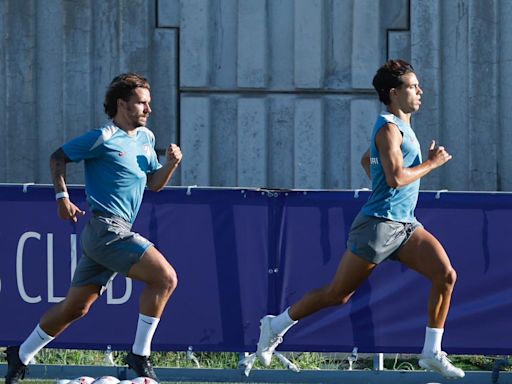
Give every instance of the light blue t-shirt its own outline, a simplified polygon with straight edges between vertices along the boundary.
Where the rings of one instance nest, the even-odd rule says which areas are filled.
[[[95,129],[73,139],[61,147],[70,160],[77,162],[84,160],[86,191],[88,203],[91,209],[106,212],[120,217],[133,224],[140,207],[147,179],[147,174],[153,172],[162,167],[154,150],[155,140],[153,133],[148,129],[144,127],[137,128],[136,134],[131,136],[110,121],[102,127]]]
[[[382,112],[377,119],[371,136],[370,153],[370,161],[372,184],[372,192],[368,200],[362,209],[362,213],[368,216],[373,216],[385,218],[395,221],[409,223],[416,221],[414,213],[418,198],[420,182],[419,180],[399,188],[392,188],[387,184],[379,153],[376,146],[375,141],[378,132],[385,124],[390,123],[396,125],[401,132],[403,137],[401,148],[403,156],[403,167],[407,168],[416,166],[422,163],[420,146],[415,134],[410,125],[389,112]]]

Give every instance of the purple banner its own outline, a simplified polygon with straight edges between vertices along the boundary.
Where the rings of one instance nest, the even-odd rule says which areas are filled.
[[[159,193],[146,193],[134,230],[153,241],[178,272],[179,284],[165,311],[153,342],[153,350],[185,350],[188,346],[205,351],[254,351],[258,336],[259,318],[267,313],[278,313],[310,290],[327,284],[333,276],[344,249],[351,222],[368,196],[368,192],[336,191],[273,191],[195,188],[167,188]],[[512,266],[507,240],[512,207],[512,194],[421,192],[416,216],[444,245],[458,273],[458,279],[442,345],[449,353],[512,354],[510,323],[512,317]],[[30,333],[43,313],[65,296],[77,260],[80,256],[79,235],[90,214],[75,224],[58,219],[52,187],[34,186],[4,185],[0,187],[0,207],[5,216],[0,231],[3,249],[0,277],[0,305],[4,310],[0,322],[0,345],[18,344]],[[356,345],[361,352],[419,352],[423,343],[429,285],[426,279],[396,262],[390,261],[380,265],[347,306],[324,310],[302,321],[288,333],[281,350],[318,351],[349,351]],[[115,349],[127,349],[133,343],[138,311],[138,297],[143,285],[117,275],[112,285],[93,307],[88,315],[74,324],[48,346],[56,347],[102,349],[109,343]],[[87,211],[83,187],[75,187],[70,190],[73,201]]]

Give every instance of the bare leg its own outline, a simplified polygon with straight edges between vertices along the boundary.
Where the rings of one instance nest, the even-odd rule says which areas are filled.
[[[66,298],[61,302],[50,308],[43,316],[40,321],[40,327],[49,335],[55,337],[63,331],[73,322],[86,315],[88,312],[91,306],[97,299],[100,293],[100,286],[88,285],[81,287],[71,287],[68,292]]]
[[[376,265],[369,262],[347,250],[341,260],[335,275],[330,284],[324,287],[309,292],[285,312],[276,317],[272,316],[266,316],[261,319],[260,326],[260,337],[258,342],[256,354],[264,365],[269,366],[274,349],[281,343],[282,337],[292,324],[289,321],[297,321],[322,309],[331,306],[345,304],[350,298],[363,281],[365,281],[374,269]],[[280,319],[284,319],[284,324],[279,325],[276,330],[275,323]]]
[[[428,326],[425,336],[425,342],[420,360],[418,362],[421,368],[437,372],[448,378],[463,378],[465,374],[463,370],[453,365],[442,350],[441,342],[442,334],[449,309],[453,290],[457,276],[444,249],[436,238],[423,228],[418,228],[398,253],[399,259],[410,268],[417,271],[427,277],[432,283],[428,304]]]
[[[431,234],[423,228],[418,228],[398,253],[400,261],[412,269],[420,273],[426,277],[431,281],[432,285],[428,303],[428,326],[432,328],[444,328],[447,315],[449,310],[451,297],[457,276],[444,249],[438,240]]]
[[[151,352],[151,342],[164,308],[177,285],[177,276],[175,271],[165,258],[153,245],[145,253],[138,263],[132,266],[128,274],[129,277],[138,280],[143,281],[146,285],[139,298],[139,307],[140,311],[134,343],[131,350],[126,357],[125,361],[128,366],[135,371],[138,376],[149,377],[159,382],[148,358]]]
[[[150,247],[146,252],[139,262],[132,266],[128,275],[131,278],[145,282],[146,286],[140,296],[139,301],[140,313],[150,317],[160,318],[167,302],[177,285],[177,276],[175,271],[162,254],[154,247]]]
[[[299,320],[329,306],[340,305],[347,303],[350,298],[358,287],[367,279],[376,266],[360,257],[347,250],[341,260],[336,273],[330,284],[324,287],[309,292],[301,299],[296,303],[292,305],[289,311],[289,316],[294,320]]]

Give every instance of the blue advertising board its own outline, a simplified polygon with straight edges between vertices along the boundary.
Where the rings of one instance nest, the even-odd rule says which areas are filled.
[[[157,193],[147,192],[133,229],[151,240],[177,270],[180,282],[163,315],[153,341],[153,350],[185,350],[190,346],[199,351],[254,351],[259,333],[259,318],[268,313],[278,314],[308,291],[329,284],[344,251],[351,222],[368,196],[367,191],[284,191],[173,187]],[[416,214],[423,225],[441,241],[459,274],[442,344],[449,353],[512,354],[512,292],[509,236],[511,232],[512,194],[502,193],[432,192],[422,191]],[[3,247],[0,268],[0,345],[19,344],[30,333],[43,313],[65,297],[80,252],[79,237],[90,212],[76,224],[58,219],[52,186],[1,185],[0,190],[0,208],[3,213],[0,236]],[[356,345],[361,352],[419,352],[423,344],[429,284],[425,278],[394,261],[387,261],[378,267],[347,305],[324,310],[303,320],[289,332],[280,350],[297,351],[349,351]],[[86,317],[76,322],[51,343],[49,347],[104,349],[108,343],[114,349],[128,349],[133,342],[138,314],[138,297],[143,285],[118,275]],[[87,212],[84,188],[70,187],[71,200]]]

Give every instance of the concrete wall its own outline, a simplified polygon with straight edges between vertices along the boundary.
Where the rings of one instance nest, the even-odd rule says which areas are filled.
[[[180,143],[185,157],[178,175],[171,184],[187,185],[289,188],[358,188],[370,186],[358,162],[367,144],[376,113],[382,108],[370,84],[377,67],[388,58],[402,57],[413,62],[425,92],[422,109],[414,118],[414,126],[424,150],[434,138],[455,156],[445,167],[424,178],[422,189],[479,190],[512,190],[512,133],[509,123],[512,112],[512,68],[508,64],[512,58],[512,3],[505,0],[144,0],[0,0],[0,128],[7,139],[0,142],[0,182],[51,183],[48,165],[49,154],[66,140],[101,123],[105,119],[102,107],[104,92],[112,77],[122,71],[139,71],[152,82],[153,114],[148,125],[156,133],[158,149],[164,149],[169,141]],[[71,166],[68,182],[83,183],[82,166]]]

